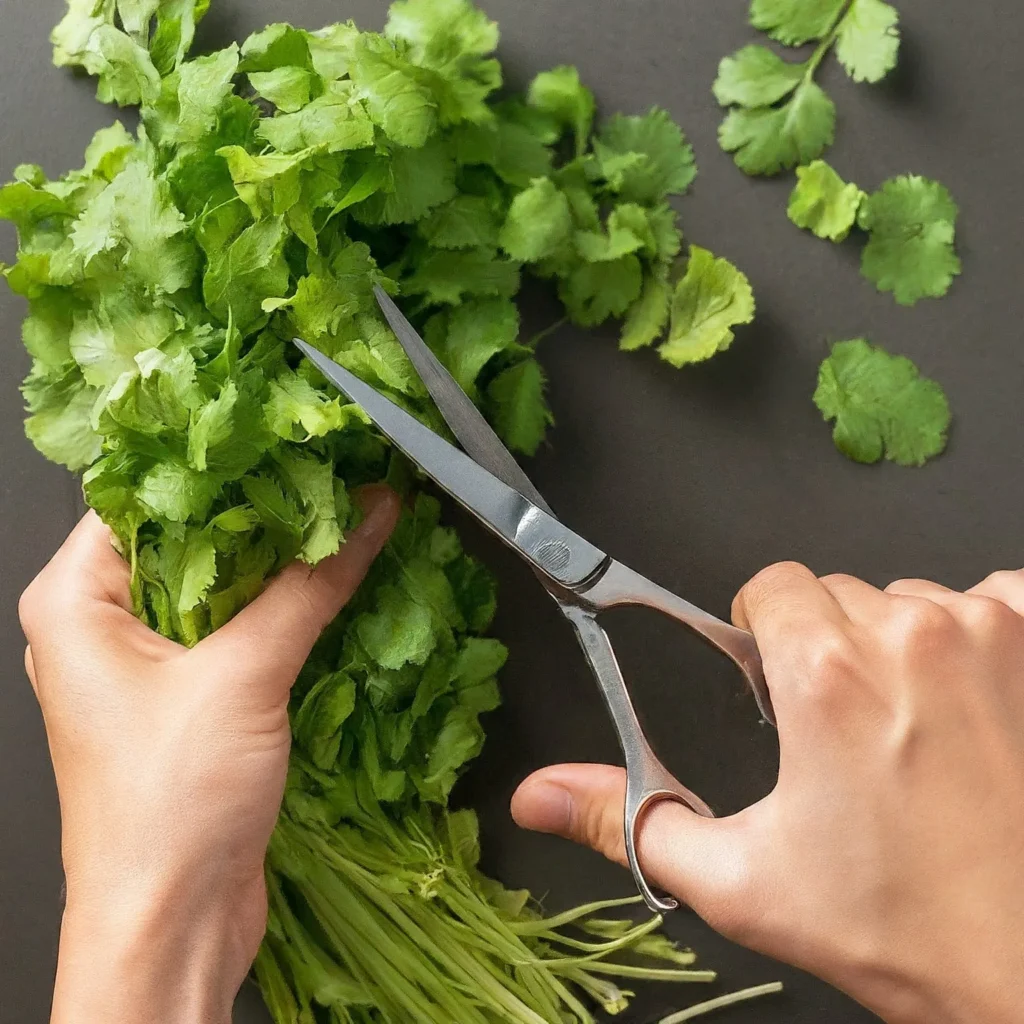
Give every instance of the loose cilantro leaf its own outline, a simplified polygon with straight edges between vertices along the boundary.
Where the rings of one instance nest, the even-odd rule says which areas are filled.
[[[746,173],[754,175],[771,175],[817,158],[834,140],[835,108],[831,98],[812,80],[804,78],[788,100],[780,106],[738,107],[729,113],[719,128],[719,140],[723,150],[733,153],[737,166]]]
[[[846,238],[857,220],[857,214],[865,195],[855,184],[846,184],[826,162],[819,160],[797,169],[797,183],[791,195],[787,212],[791,221],[799,227],[809,229],[820,238],[838,242]]]
[[[672,297],[668,340],[657,349],[661,357],[676,367],[705,360],[730,346],[734,337],[733,327],[753,321],[755,307],[753,293],[745,276],[724,258],[716,258],[709,251],[692,245],[686,273],[678,284]]]
[[[750,21],[753,26],[766,32],[774,39],[787,45],[800,45],[813,40],[820,40],[828,34],[848,0],[752,0],[750,8]]]
[[[917,176],[902,176],[886,181],[878,191],[868,196],[855,185],[845,183],[825,162],[818,161],[797,170],[798,182],[790,198],[789,216],[798,226],[809,228],[819,237],[841,242],[855,223],[869,235],[861,259],[862,273],[881,290],[892,292],[899,303],[911,306],[923,297],[942,297],[962,267],[954,249],[957,208],[948,191],[940,183]]]
[[[749,45],[721,61],[713,90],[716,99],[721,106],[735,105],[746,108],[752,108],[771,105],[791,93],[803,80],[808,66],[804,63],[788,63],[765,46]]]
[[[751,0],[750,23],[787,47],[816,41],[814,52],[803,62],[789,62],[764,46],[748,45],[722,60],[712,91],[721,106],[731,108],[719,128],[720,147],[733,154],[738,168],[751,175],[770,175],[815,160],[833,143],[836,115],[834,103],[814,80],[822,61],[834,47],[839,61],[855,81],[878,82],[895,66],[899,46],[898,13],[882,0]]]
[[[881,0],[853,0],[838,29],[835,55],[854,81],[874,83],[882,79],[895,67],[900,43],[898,28],[899,15],[895,8]]]
[[[961,262],[954,249],[955,227],[958,209],[948,190],[938,182],[915,175],[903,175],[885,182],[879,190],[866,198],[860,207],[859,226],[870,233],[862,255],[862,273],[882,291],[891,291],[899,304],[912,305],[923,297],[940,297],[946,294],[954,278],[961,270]]]
[[[918,467],[944,450],[950,422],[949,405],[942,388],[934,381],[921,377],[915,365],[905,357],[893,356],[862,339],[837,343],[820,367],[814,401],[826,419],[834,422],[833,438],[838,449],[856,462],[873,463],[884,457],[902,465]]]

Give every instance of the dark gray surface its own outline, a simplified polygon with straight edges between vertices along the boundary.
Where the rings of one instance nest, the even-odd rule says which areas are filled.
[[[1024,364],[1019,334],[1024,312],[1018,253],[1021,224],[1019,111],[1024,99],[1019,67],[1024,11],[1011,5],[957,0],[905,0],[905,52],[896,76],[880,87],[853,86],[832,66],[825,75],[839,106],[839,140],[830,157],[839,170],[869,189],[891,174],[915,170],[947,183],[963,210],[960,246],[967,271],[947,299],[905,311],[857,276],[855,247],[823,244],[787,224],[784,201],[791,181],[749,181],[714,144],[719,114],[708,92],[718,59],[751,38],[740,0],[484,0],[503,27],[502,57],[514,82],[555,63],[575,62],[606,110],[642,111],[656,101],[677,117],[695,142],[701,177],[682,207],[688,235],[745,268],[758,295],[759,318],[728,353],[701,369],[676,373],[649,354],[620,355],[608,334],[562,331],[543,344],[558,427],[529,471],[566,521],[637,569],[722,614],[736,588],[764,563],[781,558],[803,559],[818,572],[844,570],[880,584],[902,575],[925,575],[959,587],[1022,561],[1018,524],[1024,493],[1019,405]],[[22,305],[0,288],[0,327],[6,340],[0,402],[0,649],[4,678],[0,736],[0,1022],[44,1020],[59,922],[58,815],[41,724],[22,670],[16,596],[73,523],[74,486],[21,439],[17,384],[28,364],[17,341]],[[507,882],[550,894],[552,907],[631,889],[626,874],[553,839],[519,834],[507,817],[507,798],[526,771],[556,759],[616,759],[613,735],[574,642],[525,568],[480,538],[504,582],[498,631],[512,648],[503,709],[490,718],[488,747],[460,794],[483,812],[487,866]],[[654,738],[671,768],[723,812],[766,793],[774,780],[774,739],[759,727],[733,673],[676,629],[647,614],[620,613],[611,620],[614,639]],[[826,340],[864,335],[910,356],[946,386],[957,418],[948,456],[923,470],[854,466],[838,455],[809,399]],[[0,179],[22,160],[40,161],[52,173],[79,165],[84,144],[112,115],[92,101],[90,86],[50,67],[46,36],[64,6],[57,0],[0,2]],[[696,947],[730,987],[783,977],[787,996],[717,1016],[717,1021],[853,1024],[873,1019],[826,987],[727,945],[683,912],[669,923],[673,934]],[[284,17],[311,27],[349,16],[368,28],[383,22],[383,0],[215,0],[203,37],[218,42]],[[640,1002],[628,1020],[640,1024],[678,1001],[664,988]],[[238,1021],[266,1020],[252,992],[242,998]],[[542,325],[554,308],[536,297],[530,315]],[[11,234],[1,233],[0,254],[11,251]]]

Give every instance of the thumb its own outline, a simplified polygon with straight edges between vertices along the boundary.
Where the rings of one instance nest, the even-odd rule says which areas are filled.
[[[398,495],[385,485],[370,485],[354,494],[364,514],[363,522],[347,536],[338,553],[326,559],[313,569],[301,562],[294,563],[282,570],[256,599],[233,619],[201,643],[207,652],[236,657],[239,650],[246,650],[246,661],[258,656],[273,675],[291,685],[321,633],[351,598],[394,529],[401,507]]]
[[[737,918],[750,894],[745,815],[722,819],[707,819],[676,802],[660,801],[648,809],[642,822],[637,845],[641,865],[648,880],[687,904],[718,930],[735,936],[741,925]],[[513,796],[511,810],[516,823],[527,829],[558,835],[589,847],[622,866],[627,864],[624,839],[625,769],[600,764],[564,764],[541,769],[526,779]]]

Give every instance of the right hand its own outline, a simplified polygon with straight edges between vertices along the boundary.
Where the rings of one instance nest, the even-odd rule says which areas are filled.
[[[655,805],[644,823],[639,855],[647,877],[693,907],[712,927],[743,945],[819,975],[893,1024],[1018,1024],[1024,1017],[1024,572],[999,572],[964,594],[921,580],[899,581],[883,592],[848,576],[817,578],[804,566],[783,563],[759,574],[737,595],[733,621],[755,632],[779,723],[780,773],[776,789],[762,801],[730,818],[704,819],[673,802]],[[624,772],[605,765],[563,765],[541,770],[524,782],[513,799],[513,814],[522,826],[572,838],[623,864]]]

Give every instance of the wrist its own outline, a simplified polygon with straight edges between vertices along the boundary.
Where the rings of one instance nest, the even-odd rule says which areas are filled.
[[[101,906],[70,891],[62,922],[51,1024],[230,1024],[233,1001],[252,960],[240,947],[229,901],[190,899],[189,894],[173,890],[133,894],[123,889],[108,894]]]

